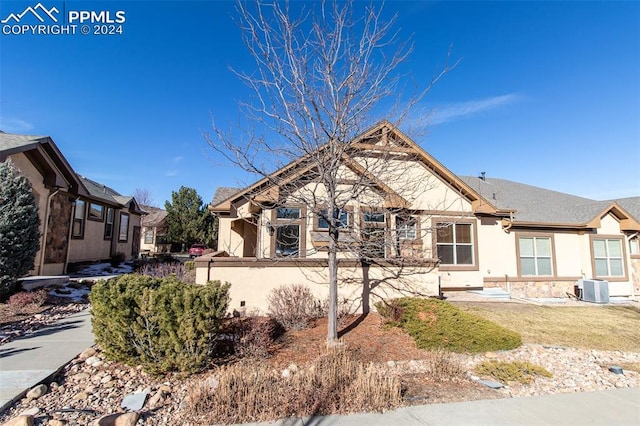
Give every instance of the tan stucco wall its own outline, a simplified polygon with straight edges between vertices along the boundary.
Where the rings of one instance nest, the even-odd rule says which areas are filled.
[[[118,219],[114,222],[113,241],[104,239],[104,221],[85,220],[85,224],[84,237],[80,239],[71,239],[69,255],[69,263],[89,261],[105,260],[111,258],[111,245],[115,244],[115,253],[122,252],[127,260],[133,258],[131,254],[133,241],[133,226],[140,226],[141,216],[129,213],[128,238],[126,242],[122,242],[118,241],[119,227],[119,219],[121,210],[116,210],[115,215]]]
[[[273,289],[289,284],[303,284],[309,287],[320,301],[328,298],[327,270],[326,266],[310,266],[302,268],[298,266],[285,266],[276,262],[262,261],[254,261],[254,266],[240,265],[241,259],[228,258],[216,262],[209,270],[205,263],[197,262],[196,282],[203,285],[208,279],[231,283],[230,295],[231,297],[230,310],[241,310],[241,302],[244,302],[246,311],[258,310],[264,313],[268,310],[267,297]],[[411,280],[392,280],[387,284],[382,284],[371,290],[370,305],[372,310],[374,303],[382,298],[386,299],[416,294],[433,296],[438,294],[438,279],[436,273],[410,275]],[[339,300],[347,299],[353,313],[360,312],[362,308],[363,286],[363,273],[361,267],[347,266],[339,269]],[[376,267],[370,267],[369,272],[370,282],[392,274]]]
[[[69,262],[91,261],[95,260],[108,259],[110,256],[110,240],[104,240],[104,221],[87,220],[85,222],[84,238],[80,239],[73,238],[70,243]]]

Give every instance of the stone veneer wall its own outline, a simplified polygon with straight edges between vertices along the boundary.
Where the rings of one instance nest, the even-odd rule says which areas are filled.
[[[510,293],[513,298],[562,298],[567,297],[567,293],[574,295],[577,282],[572,280],[570,281],[522,281],[506,282],[502,281],[484,282],[484,288],[500,288]]]
[[[67,256],[70,220],[72,208],[72,203],[69,199],[68,194],[60,193],[54,196],[51,202],[48,229],[46,240],[46,246],[44,263],[64,263]]]
[[[631,259],[632,275],[631,279],[633,287],[633,293],[636,299],[640,299],[640,258],[636,259]]]

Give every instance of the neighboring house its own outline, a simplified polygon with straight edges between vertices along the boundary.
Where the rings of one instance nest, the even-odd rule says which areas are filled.
[[[171,245],[167,238],[168,230],[168,226],[166,220],[167,212],[159,208],[143,205],[142,208],[148,213],[142,219],[141,251],[152,254],[161,253],[170,253]]]
[[[133,197],[123,196],[110,188],[81,176],[74,171],[51,138],[47,136],[34,136],[0,133],[0,161],[11,160],[31,183],[39,210],[41,239],[32,275],[58,275],[66,272],[70,263],[108,259],[117,253],[123,253],[126,259],[135,258],[139,252],[141,215],[145,214]]]
[[[501,288],[515,297],[540,298],[573,295],[579,279],[588,278],[607,280],[611,296],[631,297],[640,295],[640,255],[638,251],[640,197],[605,201],[597,201],[500,179],[456,176],[386,120],[372,128],[354,140],[350,154],[342,160],[343,187],[366,178],[373,188],[369,193],[354,191],[354,197],[339,216],[344,224],[340,242],[344,250],[340,257],[340,297],[368,305],[370,296],[387,297],[406,293],[436,295],[441,291],[468,289]],[[272,289],[283,284],[306,283],[322,298],[327,294],[326,259],[327,227],[322,215],[327,212],[296,203],[295,194],[302,191],[322,193],[323,189],[311,176],[308,164],[298,160],[245,189],[219,188],[209,209],[219,217],[218,253],[196,259],[198,283],[213,279],[231,282],[232,308],[266,308],[266,297]],[[384,155],[401,166],[375,177],[363,166],[367,158]],[[377,242],[365,259],[355,258],[348,247],[362,239]]]

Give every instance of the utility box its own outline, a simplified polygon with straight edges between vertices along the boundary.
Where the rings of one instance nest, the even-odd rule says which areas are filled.
[[[581,300],[594,303],[610,303],[609,290],[609,281],[592,279],[584,279],[578,281],[578,286],[581,290]]]

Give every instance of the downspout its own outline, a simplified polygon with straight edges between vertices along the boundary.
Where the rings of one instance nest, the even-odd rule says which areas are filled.
[[[509,217],[507,226],[504,226],[503,224],[503,231],[507,233],[509,233],[510,230],[513,225],[513,213],[511,210],[509,213]]]
[[[74,200],[72,204],[71,214],[69,220],[69,229],[67,239],[67,251],[65,259],[64,267],[63,269],[64,273],[67,273],[67,269],[69,261],[71,248],[71,244],[73,228],[73,222],[75,213],[76,201]],[[76,198],[77,201],[80,198]]]
[[[631,297],[635,299],[635,287],[633,279],[633,265],[630,264],[629,267],[631,268],[631,272],[630,276],[631,280],[630,285],[631,283]],[[626,237],[627,243],[628,244],[626,244],[630,252],[630,247],[629,243],[631,239],[638,237],[640,233],[640,232],[636,232]],[[629,253],[629,259],[631,262],[631,253]],[[627,273],[629,272],[628,270]]]
[[[48,225],[50,213],[50,204],[53,197],[60,192],[60,188],[57,188],[54,192],[49,194],[47,198],[46,209],[44,217],[44,226],[41,245],[41,252],[40,263],[38,269],[38,275],[42,275],[42,271],[44,266],[44,262],[46,249],[46,244],[48,229]]]

